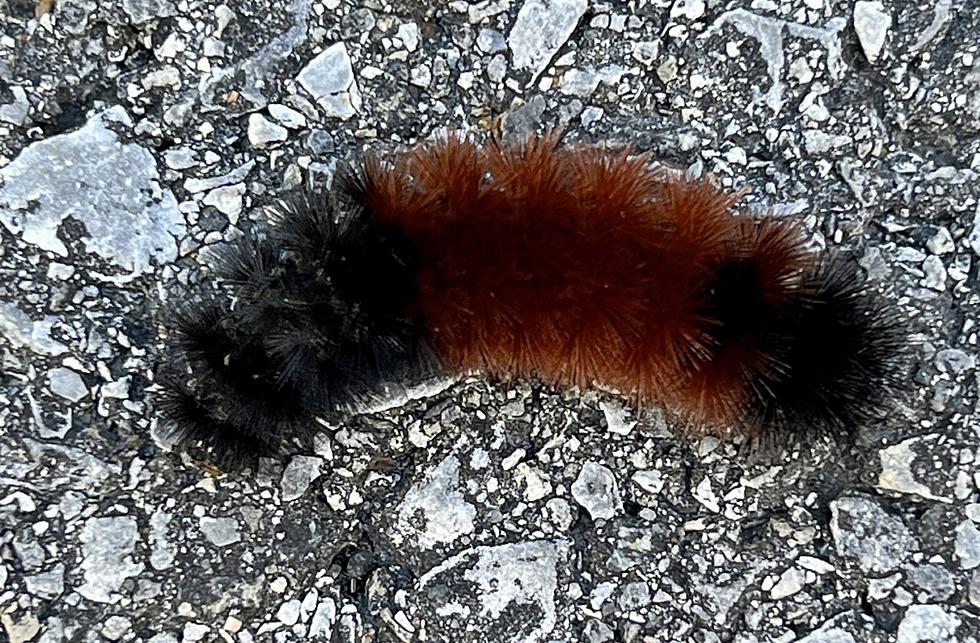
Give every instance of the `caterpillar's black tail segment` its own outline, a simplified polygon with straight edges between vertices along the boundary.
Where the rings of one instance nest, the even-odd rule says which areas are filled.
[[[703,386],[702,399],[715,399],[724,414],[767,442],[796,433],[828,434],[849,441],[855,428],[877,416],[902,387],[907,378],[904,352],[908,341],[898,312],[873,292],[856,261],[834,253],[814,260],[799,273],[782,275],[774,288],[763,283],[763,275],[778,275],[771,269],[760,269],[760,256],[743,256],[720,265],[703,313],[711,321],[708,344],[712,353],[695,378],[711,383]]]
[[[897,310],[874,292],[856,261],[843,255],[831,254],[821,258],[804,275],[800,289],[781,321],[782,333],[789,338],[779,358],[784,367],[784,375],[770,380],[767,390],[757,392],[760,421],[784,431],[791,427],[802,432],[811,429],[827,431],[838,437],[851,438],[854,429],[881,414],[891,400],[906,386],[909,366],[905,357],[909,340],[903,321]]]
[[[424,339],[420,321],[405,311],[414,289],[415,250],[411,243],[396,232],[382,228],[352,194],[300,192],[276,204],[266,236],[248,235],[218,250],[213,266],[218,287],[210,295],[193,295],[170,311],[170,331],[174,351],[159,379],[161,416],[177,444],[201,446],[218,465],[233,465],[247,460],[249,455],[278,453],[292,440],[306,440],[314,429],[316,417],[362,402],[378,392],[383,383],[429,376],[437,364]],[[337,186],[351,186],[351,180],[340,180]]]

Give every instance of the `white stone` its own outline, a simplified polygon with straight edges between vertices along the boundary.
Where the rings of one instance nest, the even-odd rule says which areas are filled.
[[[589,461],[584,464],[577,478],[572,485],[571,490],[573,498],[588,511],[593,520],[602,519],[610,519],[622,510],[622,501],[615,477],[610,469],[598,463]]]
[[[937,255],[947,254],[955,250],[955,244],[947,227],[942,226],[938,228],[937,232],[928,240],[926,245],[930,252]]]
[[[200,530],[209,541],[216,546],[223,547],[239,542],[241,538],[239,531],[239,526],[237,520],[231,517],[224,517],[214,518],[205,516],[200,518]]]
[[[620,435],[628,435],[638,423],[632,416],[632,412],[617,401],[611,401],[605,400],[600,403],[600,407],[604,414],[608,429],[611,432]]]
[[[79,537],[82,544],[83,559],[81,565],[85,582],[75,590],[89,600],[106,603],[114,603],[120,598],[117,593],[126,579],[140,574],[144,568],[143,564],[134,562],[133,555],[138,537],[137,519],[129,515],[118,517],[92,517],[86,523]]]
[[[512,53],[513,64],[516,69],[530,71],[534,82],[572,33],[589,5],[588,0],[525,0],[519,12],[508,37],[508,44]]]
[[[176,11],[173,3],[169,0],[122,0],[122,6],[124,11],[129,15],[132,20],[133,24],[139,24],[147,22],[151,20],[175,15]]]
[[[237,185],[224,186],[213,189],[203,198],[202,203],[205,205],[214,207],[224,214],[230,217],[237,216],[241,211],[243,207],[246,188],[244,184],[235,184]]]
[[[249,140],[253,146],[260,148],[268,147],[272,144],[287,140],[288,134],[286,128],[271,122],[262,115],[257,113],[254,113],[249,116],[247,131]]]
[[[312,482],[320,476],[323,459],[318,457],[298,455],[293,458],[284,470],[280,483],[283,501],[288,502],[298,499],[304,495]]]
[[[677,0],[673,5],[670,11],[670,18],[676,18],[683,17],[691,21],[696,20],[704,15],[705,11],[705,5],[704,0]]]
[[[83,398],[88,394],[88,390],[83,380],[79,374],[70,369],[62,367],[58,367],[49,370],[47,375],[49,388],[51,392],[59,396],[72,402],[77,402]]]
[[[882,449],[879,453],[881,469],[877,483],[878,488],[905,494],[913,494],[929,500],[950,501],[951,499],[936,494],[927,486],[915,478],[913,471],[913,463],[916,459],[917,453],[915,446],[931,438],[925,435],[924,437],[916,437]],[[920,451],[927,453],[931,451],[929,444],[924,444]]]
[[[860,43],[869,62],[873,64],[877,61],[884,45],[891,22],[891,17],[879,0],[858,0],[854,5],[853,24]]]
[[[427,472],[424,478],[411,487],[397,509],[396,538],[400,540],[407,539],[412,545],[427,549],[442,544],[450,544],[462,536],[474,532],[476,509],[463,495],[459,472],[461,464],[455,455],[449,455],[439,465]]]
[[[301,602],[295,598],[282,604],[278,610],[276,618],[282,623],[288,626],[294,625],[299,621]]]
[[[51,338],[51,330],[58,320],[49,315],[38,321],[34,321],[12,302],[0,302],[0,333],[16,347],[26,347],[36,353],[51,356],[58,356],[68,351],[67,346]]]
[[[306,65],[297,77],[298,82],[314,97],[328,116],[348,119],[356,113],[360,105],[360,97],[355,81],[351,61],[344,42],[337,42],[326,49]]]
[[[69,216],[81,223],[88,234],[82,239],[86,249],[134,273],[149,271],[151,259],[163,264],[177,257],[177,239],[184,235],[185,225],[173,193],[160,187],[155,159],[148,150],[135,144],[122,143],[108,124],[131,126],[132,122],[123,107],[116,106],[93,116],[80,130],[51,137],[30,145],[8,165],[0,170],[0,222],[26,242],[63,257],[68,255],[68,250],[57,234],[62,221]]]
[[[955,551],[956,555],[960,560],[960,564],[962,568],[967,570],[977,568],[980,564],[980,531],[974,523],[967,519],[960,523],[956,528]]]
[[[980,204],[978,204],[973,220],[971,230],[967,236],[967,243],[976,255],[980,256]]]
[[[437,586],[444,583],[453,588],[457,582],[466,591],[437,594],[445,600],[462,607],[459,601],[465,601],[472,617],[466,620],[473,631],[486,632],[507,630],[507,640],[541,643],[552,640],[550,636],[557,625],[556,594],[558,590],[558,566],[569,554],[569,546],[567,542],[538,540],[467,549],[437,565],[419,578],[419,588],[423,590],[431,584]],[[535,617],[518,622],[511,616],[531,609]],[[419,596],[428,595],[420,591]]]
[[[878,504],[864,497],[842,497],[832,502],[830,527],[836,550],[840,556],[856,560],[862,570],[880,575],[894,570],[913,552],[918,550],[918,545],[910,531],[901,520],[886,513]]]
[[[956,631],[962,621],[940,605],[911,605],[906,612],[904,617],[898,627],[896,643],[918,643],[922,642],[937,643],[954,643],[960,640],[956,636]]]
[[[397,36],[403,43],[408,51],[414,51],[417,49],[419,42],[419,29],[417,24],[413,22],[400,24],[397,32]]]
[[[642,470],[634,473],[631,479],[635,484],[648,493],[653,494],[658,494],[664,487],[665,481],[661,472],[654,470]]]
[[[280,123],[285,126],[292,129],[297,129],[305,127],[307,123],[306,117],[300,112],[282,104],[269,104],[268,109],[271,116]]]
[[[778,582],[771,588],[770,593],[771,599],[778,600],[794,595],[802,589],[805,579],[804,574],[801,570],[794,566],[787,569],[781,576]]]
[[[930,255],[923,261],[922,268],[925,276],[920,283],[925,287],[942,292],[946,290],[947,273],[943,262],[938,256]]]
[[[204,640],[207,635],[210,631],[210,627],[200,623],[189,622],[184,624],[182,639],[182,643],[195,643]]]
[[[26,92],[22,86],[10,86],[10,90],[13,95],[13,102],[0,105],[0,120],[15,125],[22,125],[26,120],[29,113],[30,106]]]

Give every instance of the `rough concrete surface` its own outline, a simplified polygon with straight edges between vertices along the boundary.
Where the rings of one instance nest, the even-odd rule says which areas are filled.
[[[630,0],[483,0],[479,2],[391,0],[0,0],[0,639],[12,641],[528,641],[943,642],[980,640],[980,420],[978,416],[977,326],[980,310],[980,11],[973,0]],[[751,206],[804,220],[817,244],[854,250],[870,277],[909,317],[915,367],[907,397],[886,420],[863,427],[853,448],[818,440],[773,453],[678,436],[654,409],[638,411],[614,396],[472,377],[393,398],[322,433],[314,450],[235,476],[206,471],[156,438],[150,380],[162,353],[155,314],[170,292],[201,277],[211,247],[262,219],[262,206],[304,180],[327,181],[337,163],[365,146],[390,150],[445,128],[485,131],[498,127],[507,135],[562,126],[568,138],[632,143],[667,164],[747,191]]]

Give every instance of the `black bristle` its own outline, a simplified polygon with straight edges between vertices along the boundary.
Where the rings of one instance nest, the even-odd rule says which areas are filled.
[[[197,444],[221,466],[248,461],[248,454],[280,454],[291,441],[308,442],[316,426],[315,418],[371,400],[387,382],[431,376],[437,363],[424,338],[421,321],[403,312],[414,293],[415,251],[403,236],[381,228],[371,215],[348,194],[302,191],[291,194],[275,206],[263,238],[253,233],[217,250],[211,271],[222,287],[208,296],[191,295],[169,315],[177,353],[172,361],[188,372],[186,378],[162,377],[161,412],[177,443],[186,446]]]
[[[855,428],[879,416],[907,381],[907,367],[904,358],[909,340],[898,312],[875,293],[855,261],[842,255],[830,255],[823,258],[804,276],[798,296],[784,307],[777,319],[781,350],[774,356],[780,365],[779,373],[766,379],[766,386],[757,389],[749,415],[758,426],[784,434],[788,431],[828,432],[838,439],[851,440]]]

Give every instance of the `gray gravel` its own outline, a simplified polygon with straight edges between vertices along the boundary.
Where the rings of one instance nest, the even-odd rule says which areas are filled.
[[[483,0],[479,2],[203,0],[0,0],[0,639],[12,641],[516,641],[948,642],[980,639],[980,438],[977,321],[980,317],[980,13],[967,1],[697,0]],[[280,192],[308,180],[327,181],[338,163],[365,146],[390,150],[443,129],[497,129],[507,136],[562,126],[570,139],[610,139],[651,151],[666,165],[749,191],[750,206],[806,221],[816,245],[850,248],[873,279],[908,314],[916,366],[908,395],[887,419],[864,427],[853,449],[820,441],[757,454],[717,440],[680,438],[655,409],[636,410],[610,395],[466,378],[398,392],[340,426],[323,427],[314,449],[237,476],[202,470],[159,439],[147,390],[162,353],[154,314],[171,291],[200,279],[211,246],[241,234]]]

